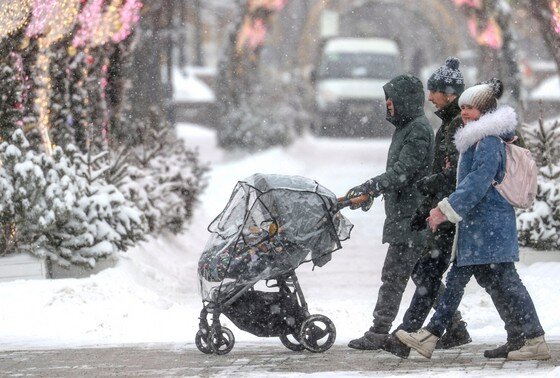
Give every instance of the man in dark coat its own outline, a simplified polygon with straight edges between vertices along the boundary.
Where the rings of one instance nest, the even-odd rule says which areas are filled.
[[[426,232],[410,231],[410,221],[423,198],[422,193],[412,184],[431,173],[434,144],[434,132],[425,116],[423,108],[425,96],[421,80],[411,75],[402,75],[394,78],[383,87],[387,103],[387,120],[393,124],[395,128],[388,154],[386,172],[348,191],[347,197],[355,197],[365,193],[369,195],[370,201],[362,206],[362,210],[368,210],[374,197],[384,195],[386,218],[383,231],[383,242],[389,245],[382,272],[382,281],[373,315],[374,319],[372,327],[360,338],[350,342],[349,347],[357,349],[379,349],[386,340],[399,308],[402,296],[414,266],[424,248]]]
[[[460,63],[457,58],[451,57],[430,76],[427,84],[430,102],[438,109],[435,114],[443,121],[435,135],[435,153],[432,174],[422,179],[415,184],[425,197],[411,221],[411,229],[417,231],[427,227],[426,219],[431,209],[455,190],[458,153],[454,143],[454,135],[458,128],[462,127],[461,110],[458,104],[458,99],[464,89],[464,81],[459,67]],[[426,250],[415,266],[412,275],[416,290],[402,323],[397,329],[402,329],[408,332],[414,332],[420,329],[444,287],[441,278],[449,266],[455,231],[455,225],[449,222],[441,225],[436,233],[428,233]],[[466,324],[462,319],[458,310],[454,315],[453,322],[439,342],[439,347],[445,349],[468,343],[471,339],[466,329]],[[410,350],[392,334],[382,348],[401,357],[407,357]]]

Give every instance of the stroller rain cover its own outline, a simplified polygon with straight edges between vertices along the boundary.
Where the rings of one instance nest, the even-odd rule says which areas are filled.
[[[305,261],[311,261],[318,266],[322,266],[330,260],[332,252],[341,248],[341,241],[348,239],[353,225],[339,212],[336,195],[313,180],[304,177],[269,174],[255,174],[250,177],[237,183],[225,208],[208,227],[211,235],[199,260],[198,271],[201,293],[203,301],[220,303],[248,285],[250,286],[263,279],[272,279],[293,270]]]

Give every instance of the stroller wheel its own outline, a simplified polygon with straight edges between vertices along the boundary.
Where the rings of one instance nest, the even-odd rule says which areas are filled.
[[[336,338],[336,329],[332,321],[327,316],[316,314],[306,318],[302,324],[300,334],[301,342],[306,349],[312,352],[316,352],[317,353],[326,351],[333,345]]]
[[[283,345],[289,349],[297,352],[302,351],[306,348],[301,343],[299,338],[295,335],[294,334],[291,334],[287,335],[280,335],[279,337]],[[291,340],[292,337],[294,341]]]
[[[229,353],[232,349],[235,343],[235,339],[233,334],[228,328],[224,327],[220,327],[219,331],[212,330],[209,337],[209,343],[212,349],[213,353],[220,355]]]
[[[206,337],[207,333],[202,331],[203,330],[199,330],[196,335],[195,338],[195,343],[198,349],[203,353],[208,354],[212,354],[213,352],[211,345],[208,342]]]

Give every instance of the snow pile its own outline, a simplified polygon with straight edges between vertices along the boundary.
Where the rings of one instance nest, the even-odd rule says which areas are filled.
[[[33,280],[0,283],[0,320],[4,326],[0,328],[1,348],[49,347],[105,344],[171,342],[194,348],[194,336],[198,328],[198,317],[202,307],[196,273],[198,259],[209,235],[206,228],[227,202],[236,182],[257,172],[300,175],[312,178],[338,194],[342,194],[349,188],[383,171],[389,140],[341,140],[319,139],[306,136],[288,147],[271,149],[261,153],[235,158],[216,149],[213,132],[196,127],[184,125],[178,129],[188,145],[201,145],[201,159],[213,161],[210,180],[188,230],[181,235],[148,241],[122,254],[117,266],[85,279]],[[381,270],[387,247],[380,242],[384,217],[383,202],[377,199],[369,212],[342,210],[355,226],[350,238],[325,266],[311,271],[311,264],[304,264],[297,271],[311,313],[321,313],[331,318],[337,327],[337,344],[345,344],[351,339],[362,334],[371,325],[372,313],[380,283]],[[560,300],[557,293],[560,282],[560,262],[519,265],[519,273],[532,296],[548,339],[560,339],[560,320],[557,316]],[[467,287],[465,297],[460,307],[475,343],[506,341],[503,325],[487,294],[473,280]],[[238,342],[281,343],[278,339],[259,338],[239,330],[224,316],[221,322],[232,330]],[[412,296],[412,284],[408,286],[395,328]]]
[[[196,71],[189,69],[183,71],[175,68],[173,72],[174,78],[173,84],[174,88],[173,101],[178,102],[213,102],[215,99],[212,89],[195,75]]]

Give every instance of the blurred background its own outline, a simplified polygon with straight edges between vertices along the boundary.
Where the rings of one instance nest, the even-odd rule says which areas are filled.
[[[557,63],[553,50],[558,54],[558,35],[553,26],[555,1],[507,1],[421,0],[417,1],[361,0],[308,0],[286,1],[195,1],[163,0],[146,6],[141,26],[160,36],[157,43],[159,63],[165,62],[161,87],[169,118],[174,121],[193,122],[220,128],[220,100],[215,93],[225,89],[220,84],[220,62],[228,61],[228,44],[235,43],[230,36],[243,29],[243,20],[252,16],[249,3],[269,10],[260,29],[250,33],[262,34],[263,41],[250,42],[257,52],[246,59],[258,61],[240,74],[254,86],[262,86],[260,104],[271,108],[287,106],[297,130],[308,128],[318,134],[333,136],[389,136],[391,127],[384,123],[384,98],[380,86],[399,73],[411,73],[426,81],[430,74],[450,56],[458,56],[467,86],[492,77],[499,77],[506,85],[506,101],[516,106],[525,122],[556,115],[560,92]],[[393,41],[396,47],[371,46],[372,38],[381,38]],[[139,58],[154,54],[142,51],[151,47],[146,44],[136,52]],[[146,79],[144,94],[156,86]],[[378,60],[391,55],[397,58],[383,63]],[[336,72],[333,63],[345,68],[346,72]],[[433,114],[432,104],[427,103],[427,114]],[[227,82],[242,91],[242,86],[231,83],[231,74]],[[338,47],[331,44],[335,40],[341,42]],[[550,19],[539,19],[547,13]]]

